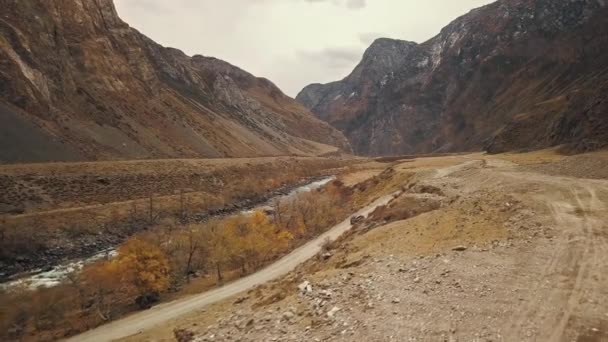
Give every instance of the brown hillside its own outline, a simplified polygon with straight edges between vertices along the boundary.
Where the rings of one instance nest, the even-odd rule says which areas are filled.
[[[61,0],[1,0],[0,39],[0,161],[79,160],[176,157],[232,157],[293,154],[308,155],[324,153],[335,149],[327,145],[349,150],[348,143],[341,133],[312,116],[307,110],[285,95],[268,80],[258,78],[223,61],[201,56],[190,57],[178,50],[162,47],[129,26],[118,17],[112,0],[65,1]]]

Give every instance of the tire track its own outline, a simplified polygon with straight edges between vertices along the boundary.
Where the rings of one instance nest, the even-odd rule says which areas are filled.
[[[569,321],[581,300],[583,294],[582,290],[584,285],[589,278],[589,266],[590,255],[595,253],[594,245],[589,222],[588,213],[589,205],[585,204],[582,200],[577,189],[572,187],[570,191],[578,206],[575,214],[569,214],[575,217],[577,213],[581,213],[583,217],[580,222],[585,239],[583,241],[583,250],[580,257],[575,259],[577,266],[576,278],[572,289],[568,292],[565,308],[558,317],[557,323],[554,327],[553,331],[548,340],[549,341],[561,341]]]
[[[601,293],[601,270],[599,261],[606,252],[607,243],[605,239],[598,239],[593,236],[597,233],[598,220],[591,216],[595,212],[602,211],[605,207],[594,189],[586,184],[567,184],[567,201],[555,201],[554,196],[543,195],[541,200],[546,202],[552,217],[562,235],[550,256],[528,297],[528,301],[513,315],[516,319],[509,325],[506,335],[508,340],[538,339],[544,341],[561,341],[567,332],[568,324],[579,308],[586,292]],[[565,277],[574,279],[565,281],[566,288],[560,286],[560,278]],[[530,333],[531,324],[539,330],[534,338]]]

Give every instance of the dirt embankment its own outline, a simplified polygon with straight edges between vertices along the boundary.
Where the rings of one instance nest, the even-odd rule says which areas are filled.
[[[557,176],[565,176],[578,178],[595,179],[608,179],[608,151],[601,151],[592,153],[564,158],[558,161],[551,162],[538,165],[534,165],[529,167],[530,170]]]
[[[415,172],[416,176],[404,182],[404,194],[359,224],[359,228],[338,243],[331,245],[331,251],[307,263],[284,278],[178,319],[127,339],[133,341],[168,340],[188,334],[201,341],[237,339],[243,341],[271,340],[292,341],[330,340],[335,341],[369,340],[376,341],[413,339],[458,341],[481,340],[528,341],[603,341],[608,339],[608,287],[606,249],[608,245],[608,185],[605,180],[588,179],[592,174],[579,174],[580,178],[556,176],[530,169],[543,164],[566,161],[571,157],[528,155],[491,156],[476,155],[419,160],[393,166],[395,172]],[[578,156],[577,163],[594,160],[595,156]]]

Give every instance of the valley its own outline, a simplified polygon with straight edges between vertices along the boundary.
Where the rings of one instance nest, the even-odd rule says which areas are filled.
[[[12,275],[58,264],[71,259],[91,256],[117,245],[132,235],[158,225],[171,224],[175,221],[196,222],[249,209],[317,178],[332,175],[351,162],[318,158],[287,158],[259,158],[191,160],[166,160],[82,163],[20,164],[0,166],[0,183],[3,190],[0,200],[2,227],[1,279],[8,280]]]
[[[0,303],[0,342],[76,342],[345,341],[608,342],[608,2],[604,0],[430,0],[423,2],[396,0],[216,1],[0,0]]]
[[[96,243],[95,248],[97,249],[92,256],[84,258],[71,260],[54,266],[48,259],[44,260],[46,265],[44,269],[36,269],[27,271],[11,276],[11,280],[0,284],[0,288],[7,290],[14,288],[28,288],[32,290],[42,287],[52,287],[60,284],[66,281],[66,279],[86,266],[101,260],[113,258],[117,255],[117,245],[101,250],[98,249],[105,246],[101,243]],[[335,178],[332,176],[328,176],[317,180],[310,178],[306,179],[303,185],[282,186],[284,187],[269,192],[275,196],[268,198],[269,194],[263,194],[253,200],[245,200],[243,204],[236,204],[217,210],[213,210],[195,214],[191,218],[187,215],[180,218],[187,222],[191,219],[195,221],[219,219],[221,217],[243,214],[251,214],[257,211],[263,211],[274,210],[273,204],[282,201],[289,201],[299,194],[317,190],[330,182]]]
[[[332,244],[330,257],[316,256],[281,278],[242,293],[230,292],[231,286],[222,294],[229,299],[221,300],[215,295],[190,306],[183,302],[190,311],[175,319],[170,306],[156,309],[78,337],[75,342],[123,336],[125,341],[189,341],[236,340],[247,341],[270,340],[299,341],[322,340],[350,341],[356,338],[371,341],[400,340],[407,338],[439,340],[478,340],[533,341],[546,340],[602,341],[608,337],[606,303],[608,285],[605,273],[608,269],[605,256],[608,189],[607,174],[590,178],[588,165],[608,161],[606,152],[579,156],[576,164],[552,151],[491,156],[479,154],[398,161],[389,166],[395,173],[414,173],[402,186],[404,191],[395,196],[383,210],[377,209]],[[547,171],[566,164],[561,175],[548,175]],[[146,320],[167,320],[163,325],[147,325]]]
[[[287,158],[110,162],[75,164],[38,164],[38,175],[28,174],[24,179],[44,178],[46,194],[45,211],[31,206],[28,213],[3,216],[1,235],[3,270],[11,272],[0,290],[0,320],[3,339],[36,340],[52,340],[73,335],[160,303],[174,300],[210,290],[245,277],[269,265],[291,251],[307,250],[295,265],[315,253],[319,241],[338,233],[328,229],[369,203],[386,184],[364,180],[361,191],[345,185],[336,176],[371,163],[366,159]],[[105,185],[116,184],[120,201],[81,207],[54,209],[51,195],[68,195],[52,191],[55,183],[65,184],[74,181],[81,186],[89,171],[97,175],[87,189],[93,189],[101,176]],[[155,195],[147,198],[122,201],[127,193],[136,196],[148,182],[120,183],[122,179],[145,178],[151,176],[164,178],[178,189],[183,177],[192,186],[198,183],[191,178],[204,179],[193,189],[176,191],[177,195]],[[21,167],[36,170],[34,165],[7,166],[7,175]],[[34,269],[38,263],[45,268]],[[132,186],[129,192],[121,188]],[[209,199],[199,203],[198,198]]]

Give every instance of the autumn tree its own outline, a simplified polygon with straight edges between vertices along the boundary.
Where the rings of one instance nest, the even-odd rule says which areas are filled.
[[[174,241],[175,249],[174,258],[186,279],[189,282],[192,275],[195,271],[204,267],[205,265],[205,260],[208,256],[208,252],[209,246],[206,242],[206,237],[202,232],[200,226],[196,226],[190,225],[178,233]]]
[[[29,315],[33,327],[38,331],[51,329],[57,326],[63,325],[70,320],[68,315],[72,309],[78,306],[79,299],[72,295],[74,289],[67,286],[56,286],[56,287],[40,289],[33,295],[33,299],[31,303]]]
[[[274,223],[279,227],[286,229],[292,234],[295,239],[303,239],[321,233],[341,220],[350,210],[350,201],[351,191],[340,182],[334,181],[327,185],[323,189],[306,193],[302,193],[292,198],[282,201],[276,203],[274,215]]]
[[[226,229],[224,229],[224,225],[216,221],[212,221],[207,224],[206,228],[202,231],[202,233],[209,248],[209,258],[211,262],[216,270],[217,278],[220,284],[223,280],[223,275],[222,271],[224,266],[230,261],[233,253],[234,244],[230,232]]]
[[[26,296],[28,295],[26,291],[18,291],[20,292],[0,293],[0,340],[19,341],[23,340],[23,336],[27,333],[28,327],[31,317],[31,300]]]
[[[243,275],[246,273],[246,268],[248,256],[251,249],[252,241],[252,233],[251,228],[244,216],[237,216],[226,220],[223,225],[224,235],[226,239],[226,242],[229,246],[229,259],[239,266]]]
[[[159,299],[159,295],[169,287],[169,267],[167,258],[161,250],[155,245],[142,239],[137,238],[133,238],[119,248],[119,253],[116,262],[121,272],[123,282],[132,286],[136,294],[136,302],[143,308],[149,307],[151,303],[155,302]]]
[[[113,308],[123,299],[128,296],[127,291],[121,291],[122,284],[122,273],[117,263],[113,261],[107,261],[103,262],[99,262],[84,268],[80,276],[80,282],[83,287],[82,295],[88,298],[90,308],[95,311],[100,320],[105,322],[112,319]]]
[[[295,215],[294,207],[294,203],[298,199],[282,200],[280,199],[274,202],[273,223],[279,228],[287,230],[292,236],[292,238],[299,239],[306,236],[306,227],[300,215]]]
[[[272,224],[266,215],[260,211],[256,211],[251,215],[234,218],[228,221],[225,227],[229,242],[232,247],[232,258],[240,265],[242,273],[246,273],[246,267],[255,268],[271,255],[286,248],[293,237],[289,232]]]
[[[251,262],[256,264],[266,259],[271,255],[287,248],[293,237],[292,234],[287,231],[272,224],[264,213],[257,211],[252,215],[250,216],[248,222],[251,232],[249,241],[248,251]]]

